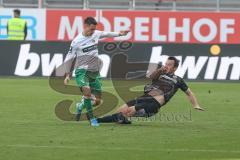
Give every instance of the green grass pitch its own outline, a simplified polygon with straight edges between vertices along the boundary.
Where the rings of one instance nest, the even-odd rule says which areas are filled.
[[[47,79],[41,78],[31,78],[27,79],[13,78],[0,78],[0,160],[77,160],[81,159],[88,160],[97,160],[101,159],[108,160],[132,159],[141,160],[151,159],[172,160],[233,160],[240,159],[240,87],[239,83],[208,83],[192,82],[188,84],[198,97],[201,106],[207,110],[203,112],[193,110],[185,95],[180,90],[175,96],[167,105],[162,108],[160,113],[153,119],[148,120],[142,119],[134,119],[132,125],[103,124],[97,128],[90,127],[88,122],[72,122],[62,121],[57,118],[54,111],[56,103],[64,99],[69,98],[76,102],[80,98],[76,96],[69,96],[58,93],[54,91],[49,87]],[[110,92],[114,92],[110,81],[106,80],[103,83],[103,89]]]

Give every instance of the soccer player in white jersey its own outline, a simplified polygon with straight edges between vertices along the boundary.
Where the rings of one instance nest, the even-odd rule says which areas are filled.
[[[129,30],[117,32],[107,32],[96,30],[97,22],[93,17],[87,17],[84,21],[84,28],[83,32],[78,35],[72,42],[68,53],[65,61],[66,71],[66,76],[64,80],[64,85],[67,85],[70,78],[71,72],[70,72],[73,61],[75,58],[75,68],[76,82],[79,87],[83,93],[83,98],[81,103],[77,103],[77,113],[76,120],[78,121],[80,118],[82,110],[86,107],[87,112],[87,116],[92,126],[99,126],[97,121],[93,114],[92,107],[100,104],[101,100],[101,81],[100,77],[99,72],[101,68],[101,62],[98,57],[98,43],[99,39],[107,37],[113,37],[124,36],[128,34]]]

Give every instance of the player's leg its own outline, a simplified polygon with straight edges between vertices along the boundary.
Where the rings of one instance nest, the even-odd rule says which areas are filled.
[[[92,95],[90,95],[91,103],[84,103],[86,107],[88,114],[89,112],[92,116],[93,115],[93,111],[92,107],[95,106],[99,105],[101,102],[101,96],[102,92],[101,87],[101,80],[100,75],[98,71],[96,72],[92,72],[88,71],[87,74],[89,81],[90,90]],[[91,119],[91,117],[90,117],[92,125],[98,125],[97,122],[97,120],[95,118]],[[87,104],[88,105],[89,105],[91,104],[91,108],[88,108]],[[94,96],[94,97],[92,96],[93,94]]]
[[[91,122],[91,125],[94,126],[99,126],[98,122],[97,121],[93,116],[93,108],[101,103],[101,93],[102,95],[101,87],[101,83],[100,79],[99,72],[92,72],[88,71],[87,74],[89,82],[89,88],[82,87],[82,89],[84,96],[84,106],[86,106],[87,112],[88,113],[87,115]],[[90,89],[90,93],[89,91]]]
[[[158,113],[160,107],[161,107],[160,105],[155,98],[147,94],[144,95],[139,97],[133,100],[128,101],[128,102],[117,110],[117,112],[121,112],[125,117],[140,117],[138,116],[145,117],[149,117],[157,113]]]
[[[75,79],[77,84],[81,91],[82,93],[82,87],[84,86],[88,86],[88,79],[86,77],[86,70],[82,69],[76,69],[75,72]],[[76,121],[79,121],[81,116],[82,110],[85,108],[84,103],[84,96],[82,96],[82,98],[80,102],[76,104],[76,110],[77,108],[76,117]]]
[[[77,85],[79,86],[83,94],[83,104],[81,110],[85,105],[87,112],[87,116],[93,126],[98,126],[97,122],[93,115],[92,105],[91,98],[91,89],[89,85],[89,77],[87,71],[83,69],[77,69],[75,72]],[[81,115],[80,109],[78,107],[78,114],[76,115],[76,119],[79,120]]]
[[[97,126],[100,124],[98,124],[96,119],[95,118],[93,114],[92,102],[90,101],[92,101],[91,96],[91,90],[89,86],[84,86],[83,85],[82,90],[84,97],[84,106],[86,106],[87,114],[87,116],[90,121],[92,126]]]
[[[149,117],[157,113],[158,113],[159,109],[161,106],[152,96],[148,95],[144,95],[134,100],[131,100],[119,108],[116,113],[110,116],[106,116],[101,118],[98,118],[98,122],[102,123],[111,122],[116,122],[126,124],[130,123],[129,122],[127,118],[128,117],[136,117],[140,116]]]
[[[98,75],[98,77],[95,79],[90,78],[89,87],[90,85],[92,95],[91,96],[91,101],[92,107],[94,107],[98,106],[101,102],[101,98],[102,92],[101,87],[102,83],[101,85],[101,80]],[[84,97],[83,95],[81,102],[76,104],[77,112],[76,120],[79,121],[80,119],[81,114],[82,110],[86,108],[86,106],[84,104]]]
[[[131,109],[130,111],[129,107],[127,107],[124,105],[120,107],[122,109],[120,110],[115,113],[111,115],[109,115],[99,118],[97,118],[97,121],[100,123],[112,123],[114,122],[122,124],[131,124],[131,120],[130,122],[127,118],[128,116],[126,115],[130,115]],[[133,107],[132,110],[134,107],[133,105]]]
[[[80,102],[78,103],[76,103],[76,108],[77,112],[76,121],[79,121],[81,116],[82,111],[87,107],[84,105],[84,96],[82,96],[82,98]],[[101,95],[94,95],[92,92],[91,99],[91,103],[93,108],[100,104],[101,100]]]
[[[89,84],[91,88],[91,92],[93,96],[92,97],[92,104],[94,107],[99,105],[101,103],[102,93],[102,86],[101,79],[98,73],[96,77],[96,78],[92,80]]]
[[[114,122],[122,124],[131,124],[131,121],[130,121],[126,118],[129,117],[134,114],[136,110],[135,109],[134,105],[135,105],[136,100],[132,100],[128,102],[120,107],[119,108],[115,114],[105,116],[101,118],[99,118],[97,119],[99,123],[110,123]]]

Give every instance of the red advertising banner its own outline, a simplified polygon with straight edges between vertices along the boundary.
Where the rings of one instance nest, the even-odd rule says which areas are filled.
[[[114,40],[129,40],[135,42],[182,43],[223,43],[236,44],[240,43],[240,13],[196,12],[172,12],[150,11],[113,11],[105,10],[107,11],[97,10],[47,10],[47,27],[46,40],[72,40],[83,28],[83,19],[88,16],[95,16],[99,24],[98,29],[108,31],[118,31],[128,29],[132,30],[128,36],[115,38]]]
[[[96,11],[94,10],[83,11],[81,10],[47,10],[47,15],[46,22],[47,26],[46,35],[46,40],[70,40],[74,38],[77,34],[81,32],[83,28],[83,24],[84,18],[88,17],[89,16],[95,17],[96,15]]]

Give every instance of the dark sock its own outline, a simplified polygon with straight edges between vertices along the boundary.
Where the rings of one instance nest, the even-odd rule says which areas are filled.
[[[97,118],[98,123],[109,123],[118,122],[119,121],[121,116],[122,116],[122,113],[117,113],[110,115],[102,117],[103,118]]]

